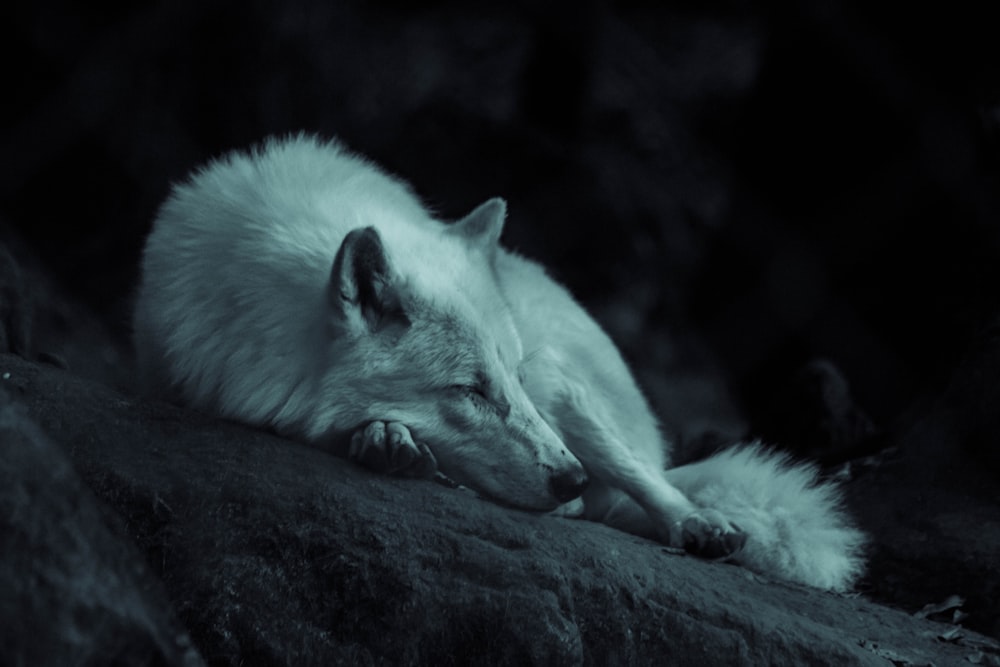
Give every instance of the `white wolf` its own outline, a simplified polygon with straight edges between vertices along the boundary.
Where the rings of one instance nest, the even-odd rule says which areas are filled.
[[[576,302],[537,265],[498,245],[507,206],[493,198],[456,223],[436,221],[406,185],[337,144],[302,135],[268,142],[248,153],[236,152],[206,166],[176,188],[161,209],[146,245],[134,324],[137,352],[146,387],[199,408],[332,448],[379,470],[425,475],[437,468],[453,479],[506,504],[542,512],[558,508],[707,556],[726,556],[762,573],[822,588],[846,589],[861,571],[863,538],[841,510],[837,488],[819,481],[815,470],[752,446],[733,449],[691,465],[670,469],[669,449],[644,398],[613,343]]]

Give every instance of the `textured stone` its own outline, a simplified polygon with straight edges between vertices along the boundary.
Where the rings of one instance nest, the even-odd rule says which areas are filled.
[[[192,667],[203,664],[169,603],[161,585],[150,572],[136,546],[122,534],[117,516],[107,513],[76,473],[61,448],[53,444],[0,388],[0,592],[0,665],[164,665]]]
[[[0,356],[0,377],[13,400],[71,457],[79,473],[105,503],[116,510],[153,571],[161,578],[174,608],[208,664],[513,664],[770,664],[886,664],[878,651],[891,651],[914,663],[955,664],[969,649],[934,640],[939,625],[855,599],[769,582],[737,567],[674,555],[657,544],[595,524],[512,511],[432,482],[379,477],[323,452],[257,431],[165,405],[136,400],[54,369]],[[67,622],[58,598],[40,600],[55,625]],[[15,635],[4,647],[19,660],[31,647]],[[65,473],[52,479],[54,488],[80,488],[64,462]],[[8,547],[6,563],[23,561],[26,551]],[[136,595],[132,585],[119,589],[124,602]],[[8,465],[7,478],[32,477]]]

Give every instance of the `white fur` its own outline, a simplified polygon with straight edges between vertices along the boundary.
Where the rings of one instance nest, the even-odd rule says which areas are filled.
[[[564,510],[679,546],[692,531],[703,537],[744,531],[748,541],[735,558],[748,567],[780,578],[829,589],[846,589],[860,572],[862,537],[840,508],[837,488],[817,481],[815,471],[753,446],[732,450],[695,464],[668,470],[670,447],[614,344],[587,313],[537,265],[497,245],[506,207],[495,199],[450,226],[433,219],[405,185],[337,145],[302,136],[268,143],[252,153],[235,153],[209,165],[175,190],[162,209],[147,243],[134,324],[139,361],[149,386],[202,409],[325,445],[376,420],[401,424],[431,448],[442,470],[487,494],[516,505],[544,510],[555,506],[551,481],[585,468],[592,481],[582,497]],[[352,254],[347,232],[371,226],[382,242],[387,273],[358,274],[381,309],[367,310],[351,269],[336,270],[335,256],[362,261],[372,253]],[[479,381],[474,394],[455,390]]]
[[[585,492],[583,516],[635,533],[656,536],[668,543],[680,543],[679,525],[700,508],[715,510],[748,535],[746,545],[733,559],[747,567],[783,579],[827,589],[847,590],[863,569],[863,534],[853,527],[842,507],[837,486],[819,481],[814,466],[792,463],[787,456],[769,453],[758,445],[732,449],[694,464],[670,469],[670,443],[663,438],[653,415],[614,343],[560,285],[548,278],[540,266],[510,253],[502,253],[497,259],[499,281],[508,296],[524,348],[528,353],[526,390],[542,414],[591,474],[591,487]]]
[[[698,506],[711,508],[721,512],[751,536],[735,560],[749,568],[781,578],[825,589],[844,590],[863,572],[862,550],[865,542],[863,534],[852,526],[843,510],[839,489],[833,484],[820,482],[815,466],[793,463],[787,455],[768,451],[758,444],[728,449],[705,460],[666,471],[666,479],[683,492]]]
[[[516,372],[523,352],[517,332],[488,266],[487,247],[500,233],[488,205],[461,224],[448,226],[432,219],[406,185],[335,143],[302,136],[267,143],[250,153],[233,153],[206,166],[174,190],[159,212],[143,254],[143,273],[134,315],[135,345],[145,388],[190,405],[325,446],[338,447],[351,432],[374,420],[404,424],[419,441],[429,442],[443,472],[488,494],[531,509],[551,509],[559,504],[549,482],[559,474],[584,476],[582,468],[541,418],[520,387]],[[346,298],[330,270],[349,232],[364,227],[375,228],[383,244],[389,273],[369,282],[382,286],[407,314],[409,323],[385,327],[367,321],[356,297]],[[482,400],[459,389],[487,376],[489,395]],[[492,447],[499,440],[507,449]]]

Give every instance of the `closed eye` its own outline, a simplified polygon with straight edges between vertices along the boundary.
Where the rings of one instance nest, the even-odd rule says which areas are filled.
[[[489,381],[485,374],[477,371],[471,379],[472,381],[462,385],[463,391],[477,398],[480,398],[489,402],[490,398],[489,385]]]
[[[509,415],[511,409],[509,403],[503,398],[498,399],[490,396],[484,384],[460,384],[458,385],[453,385],[452,389],[460,392],[477,407],[490,410],[505,418]]]
[[[482,385],[474,384],[458,384],[452,385],[452,389],[467,395],[472,398],[479,399],[485,401],[489,400],[484,387]]]

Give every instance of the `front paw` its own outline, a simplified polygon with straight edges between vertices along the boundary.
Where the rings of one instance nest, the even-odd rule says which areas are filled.
[[[398,422],[373,421],[353,434],[348,458],[376,472],[413,477],[432,477],[437,470],[436,460],[426,444],[415,442],[406,426]]]
[[[730,521],[718,511],[702,508],[696,510],[675,524],[672,531],[671,541],[674,546],[682,546],[687,552],[704,558],[715,559],[730,557],[740,551],[746,543],[747,535],[740,527]]]

